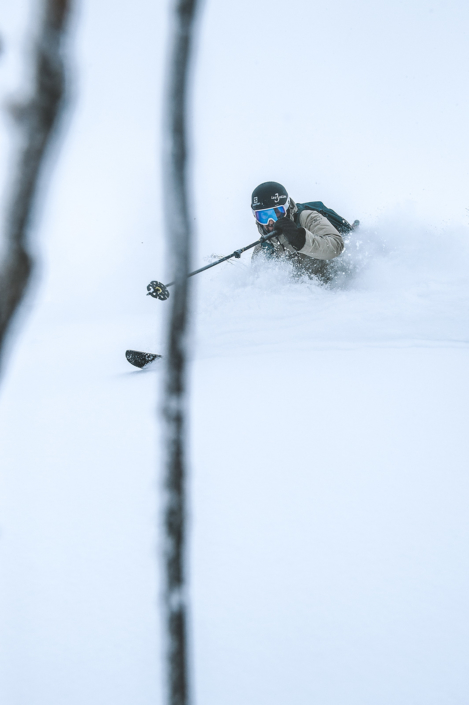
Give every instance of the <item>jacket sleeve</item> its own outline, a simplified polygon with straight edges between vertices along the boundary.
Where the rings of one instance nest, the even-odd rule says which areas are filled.
[[[326,260],[332,259],[340,255],[344,248],[344,241],[342,236],[330,222],[326,218],[316,211],[311,211],[307,210],[302,212],[299,219],[301,226],[305,228],[306,232],[306,242],[303,248],[299,252],[315,259]]]

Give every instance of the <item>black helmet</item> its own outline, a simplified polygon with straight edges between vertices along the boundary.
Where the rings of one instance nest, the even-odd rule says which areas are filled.
[[[253,211],[261,210],[278,206],[283,206],[287,209],[289,200],[288,194],[284,186],[276,182],[265,182],[256,187],[252,194],[251,201],[251,207]]]

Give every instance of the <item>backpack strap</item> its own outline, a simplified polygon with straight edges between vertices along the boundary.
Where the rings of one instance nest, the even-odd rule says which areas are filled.
[[[298,226],[300,224],[299,219],[302,212],[306,210],[316,211],[323,215],[341,234],[350,233],[353,229],[352,225],[333,210],[326,207],[323,202],[318,201],[314,202],[296,203],[297,209],[293,219]]]

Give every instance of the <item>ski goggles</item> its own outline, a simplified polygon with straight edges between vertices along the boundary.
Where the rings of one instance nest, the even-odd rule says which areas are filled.
[[[265,226],[271,219],[275,222],[280,218],[286,215],[287,210],[288,206],[288,202],[283,206],[277,206],[277,207],[253,211],[253,215],[258,223]]]

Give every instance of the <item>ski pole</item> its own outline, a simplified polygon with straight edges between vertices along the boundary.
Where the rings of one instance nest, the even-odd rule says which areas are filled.
[[[188,278],[215,266],[232,258],[240,258],[242,253],[266,241],[270,240],[273,236],[278,236],[278,232],[274,229],[269,235],[263,236],[255,242],[249,245],[234,251],[233,253],[188,274]],[[155,298],[162,300],[168,300],[170,293],[168,290],[169,287],[175,285],[174,281],[164,285],[163,283],[156,281],[152,281],[147,287],[147,294]]]

